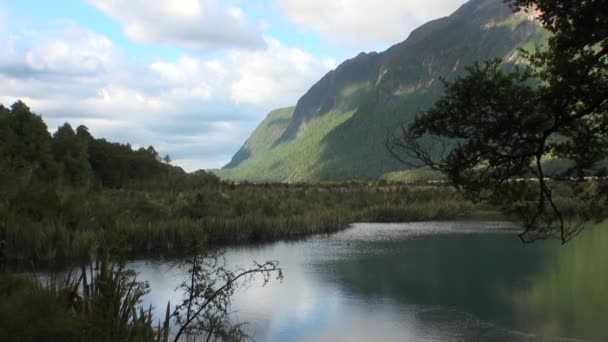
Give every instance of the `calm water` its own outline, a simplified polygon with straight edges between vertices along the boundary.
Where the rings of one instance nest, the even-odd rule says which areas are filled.
[[[272,282],[265,287],[256,284],[238,293],[233,302],[236,318],[249,322],[247,329],[259,341],[558,341],[581,340],[608,341],[608,306],[607,299],[608,283],[598,284],[608,278],[608,270],[595,253],[605,253],[605,244],[597,242],[597,236],[588,238],[585,246],[562,248],[550,243],[523,245],[507,223],[454,223],[357,224],[345,231],[328,236],[320,236],[297,242],[281,242],[261,246],[228,248],[226,256],[230,265],[247,267],[254,261],[279,260],[284,271],[285,280]],[[181,295],[174,292],[184,275],[172,262],[138,261],[129,265],[140,273],[139,279],[149,280],[152,290],[146,302],[159,308],[162,313],[168,300],[177,304]],[[593,265],[577,265],[594,262]]]

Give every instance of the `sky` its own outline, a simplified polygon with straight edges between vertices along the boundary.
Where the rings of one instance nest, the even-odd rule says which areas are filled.
[[[226,164],[269,111],[294,104],[314,83],[344,60],[363,52],[381,51],[405,39],[412,30],[429,20],[448,15],[458,8],[465,0],[77,0],[0,0],[0,103],[8,106],[21,99],[34,111],[42,116],[51,131],[67,121],[74,127],[84,124],[94,136],[138,147],[152,145],[163,155],[170,154],[174,164],[188,170],[219,168]]]

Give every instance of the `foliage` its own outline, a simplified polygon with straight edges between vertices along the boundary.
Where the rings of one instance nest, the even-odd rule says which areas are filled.
[[[91,180],[93,176],[88,151],[90,142],[90,138],[84,134],[87,128],[83,126],[77,127],[78,135],[67,122],[54,133],[52,147],[55,160],[62,166],[63,177],[69,184],[86,186]]]
[[[187,259],[183,266],[187,269],[186,273],[189,277],[181,284],[180,288],[183,292],[183,302],[176,306],[170,317],[176,322],[176,331],[174,335],[174,342],[178,341],[183,336],[190,338],[195,337],[204,337],[206,341],[214,340],[231,341],[241,341],[252,338],[242,330],[244,323],[234,323],[230,318],[230,313],[231,298],[235,291],[253,281],[256,275],[261,275],[265,285],[269,282],[272,274],[277,274],[277,280],[281,280],[283,276],[282,271],[278,266],[278,262],[270,261],[262,264],[254,263],[253,268],[233,271],[227,268],[226,263],[222,253],[215,252],[211,253],[204,252],[195,254]]]
[[[591,185],[581,185],[586,176],[592,176],[597,171],[596,167],[608,154],[608,24],[605,5],[600,1],[569,2],[563,1],[524,0],[520,1],[509,1],[517,11],[538,10],[539,19],[551,34],[546,47],[533,53],[520,51],[529,63],[508,70],[500,59],[467,67],[467,74],[445,84],[445,94],[434,106],[419,117],[397,137],[388,142],[388,146],[395,157],[409,164],[416,160],[422,165],[444,173],[450,182],[472,200],[489,200],[507,205],[520,213],[526,227],[520,238],[526,242],[555,237],[565,243],[577,235],[584,227],[584,222],[596,217],[587,215],[595,210],[580,211],[573,216],[566,216],[555,199],[556,188],[568,183],[572,185],[570,194],[589,207],[597,206],[603,193],[599,191],[601,178],[593,180]],[[568,160],[571,167],[557,177],[569,182],[558,182],[548,179],[543,160],[548,156]],[[536,182],[518,182],[519,178],[533,177]]]
[[[382,180],[393,182],[416,183],[433,182],[437,182],[445,180],[442,174],[436,171],[434,171],[428,168],[418,168],[416,169],[406,170],[387,173],[382,176],[381,179]]]
[[[334,232],[353,222],[440,219],[449,219],[474,215],[478,208],[462,200],[458,194],[443,186],[408,186],[388,183],[384,185],[367,184],[301,185],[264,184],[196,186],[186,183],[181,187],[171,188],[115,189],[105,189],[98,192],[84,194],[77,192],[63,194],[58,214],[43,218],[41,222],[32,222],[26,217],[9,214],[1,219],[0,233],[6,244],[4,251],[6,258],[14,260],[41,260],[91,257],[104,252],[132,255],[137,254],[178,254],[194,240],[205,241],[213,245],[232,243],[246,243],[298,238],[312,234]]]
[[[80,277],[76,278],[71,273],[61,280],[54,276],[46,280],[26,278],[24,276],[0,273],[0,336],[1,340],[38,341],[60,340],[65,341],[160,341],[168,326],[158,329],[153,325],[151,310],[144,310],[140,307],[141,299],[148,291],[147,283],[138,282],[134,273],[121,267],[110,266],[108,262],[102,262],[98,269],[82,269]]]
[[[3,158],[0,188],[0,255],[1,259],[34,261],[89,258],[108,253],[121,255],[175,253],[188,247],[192,241],[205,241],[210,244],[243,243],[303,237],[310,234],[336,231],[353,222],[378,220],[384,221],[435,219],[447,219],[470,214],[474,207],[461,201],[457,194],[440,186],[409,190],[404,184],[365,183],[306,185],[227,183],[202,170],[189,174],[161,160],[153,147],[135,150],[128,145],[112,143],[93,137],[83,125],[74,130],[66,122],[51,136],[41,118],[30,111],[25,104],[18,102],[10,109],[3,108],[1,118],[6,134],[0,148]]]
[[[230,316],[230,300],[235,291],[260,275],[265,283],[269,281],[272,274],[277,274],[277,279],[282,279],[282,272],[277,262],[256,263],[251,269],[228,270],[221,254],[199,253],[185,260],[183,266],[189,279],[177,290],[183,290],[184,301],[173,309],[168,302],[165,318],[156,323],[151,306],[146,310],[141,305],[142,298],[149,292],[148,283],[137,281],[137,275],[120,264],[112,265],[106,261],[81,269],[79,278],[70,273],[61,280],[54,274],[47,281],[16,275],[0,273],[0,336],[1,340],[38,341],[122,341],[129,342],[150,341],[167,342],[170,338],[176,342],[182,337],[197,338],[204,336],[206,340],[241,341],[248,337],[242,330],[243,323],[234,323]]]
[[[67,185],[87,188],[96,184],[101,184],[107,187],[121,188],[138,179],[156,177],[172,172],[184,174],[181,170],[161,162],[161,158],[152,146],[134,151],[129,144],[114,144],[101,139],[94,139],[85,126],[79,126],[75,132],[68,123],[62,125],[51,137],[41,117],[33,112],[23,102],[19,101],[12,105],[10,109],[0,105],[0,130],[2,134],[0,141],[0,156],[3,161],[0,171],[0,191],[10,202],[11,194],[15,193],[14,186],[38,188],[42,184],[48,184],[52,186]]]

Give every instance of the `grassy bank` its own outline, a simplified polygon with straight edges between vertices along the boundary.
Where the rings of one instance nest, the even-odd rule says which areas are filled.
[[[0,235],[4,241],[4,258],[11,260],[43,260],[81,258],[104,252],[127,254],[155,254],[178,253],[195,241],[203,241],[211,245],[241,243],[252,243],[302,237],[314,234],[335,232],[354,222],[393,222],[469,218],[484,211],[481,207],[475,206],[461,199],[457,193],[446,187],[380,185],[359,183],[324,185],[261,185],[245,184],[237,185],[221,183],[199,189],[177,186],[170,188],[159,187],[153,190],[149,188],[109,189],[92,192],[66,191],[58,201],[57,213],[37,221],[18,215],[4,215],[0,221]]]

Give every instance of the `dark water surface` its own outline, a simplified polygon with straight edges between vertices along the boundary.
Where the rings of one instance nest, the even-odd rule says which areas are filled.
[[[257,283],[237,293],[233,303],[236,318],[249,322],[247,330],[258,341],[576,341],[584,340],[608,341],[608,227],[600,226],[586,233],[575,243],[561,248],[555,243],[522,244],[510,224],[491,222],[428,222],[405,224],[355,224],[350,229],[328,236],[318,236],[303,241],[228,248],[226,256],[230,265],[248,267],[254,261],[279,260],[284,271],[284,282],[273,281],[265,287]],[[159,308],[158,313],[162,316],[168,300],[179,303],[180,294],[173,292],[184,277],[173,262],[137,261],[128,265],[140,272],[139,280],[149,280],[152,290],[145,302]]]

